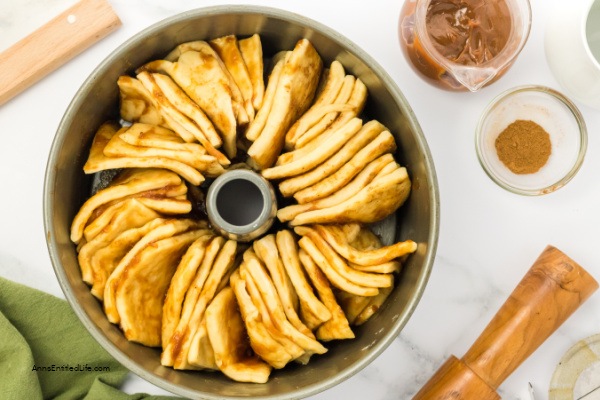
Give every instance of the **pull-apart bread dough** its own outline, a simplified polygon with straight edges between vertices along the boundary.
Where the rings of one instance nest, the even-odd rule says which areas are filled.
[[[326,65],[308,39],[299,39],[293,48],[273,54],[257,34],[242,38],[231,35],[182,43],[160,59],[150,60],[130,75],[118,77],[120,122],[106,121],[96,130],[83,171],[87,174],[102,172],[100,187],[83,203],[72,222],[70,236],[77,251],[82,279],[101,303],[108,321],[118,325],[128,340],[160,349],[160,364],[178,370],[219,371],[236,382],[267,383],[272,372],[293,364],[307,365],[312,358],[326,357],[330,341],[352,339],[361,332],[352,330],[375,316],[392,292],[405,259],[419,247],[410,239],[384,245],[369,227],[396,211],[408,198],[412,184],[407,170],[396,162],[397,140],[383,123],[366,117],[367,88],[360,78],[347,71],[338,59]],[[204,195],[213,179],[235,168],[252,168],[271,182],[285,205],[277,211],[278,224],[251,243],[239,243],[219,235],[205,218]]]
[[[313,99],[319,80],[322,67],[322,60],[310,42],[302,38],[296,45],[288,60],[284,61],[274,95],[273,102],[264,127],[248,151],[248,164],[255,169],[260,170],[270,167],[274,164],[283,147],[287,130],[299,116],[303,114],[310,105]]]

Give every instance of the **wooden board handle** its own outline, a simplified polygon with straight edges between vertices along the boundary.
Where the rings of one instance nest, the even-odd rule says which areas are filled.
[[[0,54],[0,106],[4,103],[46,75],[72,58],[91,45],[107,35],[121,25],[121,21],[108,3],[104,0],[82,0],[31,34]]]
[[[413,399],[433,400],[437,399],[478,400],[495,398],[491,394],[530,355],[598,288],[598,283],[579,265],[555,247],[548,246],[542,253],[479,337],[461,360],[454,359],[437,372]]]

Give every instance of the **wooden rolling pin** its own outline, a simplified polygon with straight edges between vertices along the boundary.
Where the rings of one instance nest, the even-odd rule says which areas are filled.
[[[557,329],[598,287],[598,283],[579,265],[555,247],[548,246],[542,253],[482,333],[461,360],[451,356],[446,362],[415,396],[412,400],[495,400],[501,397],[495,392],[505,379]]]
[[[114,12],[109,3],[104,0],[82,0],[65,11],[31,34],[0,54],[0,106],[4,103],[42,78],[114,30],[121,25],[121,21]]]

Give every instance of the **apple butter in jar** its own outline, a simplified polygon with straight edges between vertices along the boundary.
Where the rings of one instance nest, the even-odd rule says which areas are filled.
[[[399,31],[401,46],[412,67],[428,82],[443,89],[459,91],[476,91],[500,78],[513,63],[526,42],[531,24],[531,13],[529,0],[406,0],[401,11],[399,26]]]

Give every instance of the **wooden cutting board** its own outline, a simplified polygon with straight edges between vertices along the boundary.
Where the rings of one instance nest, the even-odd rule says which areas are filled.
[[[0,53],[0,106],[78,54],[119,27],[122,23],[110,5],[106,0],[81,0],[41,27],[7,49]]]

